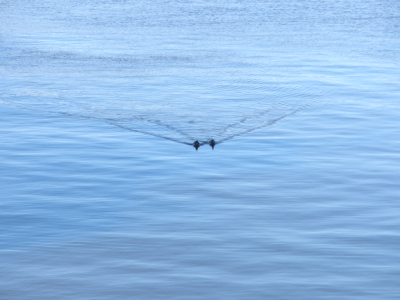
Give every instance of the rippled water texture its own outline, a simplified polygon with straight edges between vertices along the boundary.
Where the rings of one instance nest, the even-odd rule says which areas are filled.
[[[400,2],[392,0],[194,1],[0,0],[0,229],[0,299],[372,299],[400,299],[400,263],[400,137],[399,133],[400,69]],[[208,144],[213,138],[217,143],[213,151]],[[197,139],[201,146],[196,152],[192,146]]]
[[[103,120],[124,128],[184,143],[214,139],[218,142],[270,125],[317,102],[328,106],[337,93],[351,93],[362,84],[367,85],[359,92],[366,92],[371,82],[376,83],[370,73],[387,73],[387,66],[368,64],[369,70],[362,68],[370,53],[392,60],[399,60],[397,51],[386,52],[398,48],[398,10],[381,3],[364,3],[350,4],[345,1],[270,1],[229,1],[225,2],[147,1],[128,2],[124,1],[21,1],[16,3],[3,1],[1,50],[3,54],[2,73],[6,79],[2,86],[2,102],[22,108],[35,109]],[[390,71],[395,81],[399,79],[397,68]],[[366,72],[369,78],[361,78]]]

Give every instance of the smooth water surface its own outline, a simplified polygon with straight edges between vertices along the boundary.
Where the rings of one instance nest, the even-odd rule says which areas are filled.
[[[0,1],[0,229],[0,299],[400,299],[400,174],[399,102],[400,98],[400,2],[391,0],[341,1],[205,1],[132,1],[90,0]],[[212,138],[218,143],[213,151],[207,144]],[[203,145],[196,151],[191,145],[196,139]]]

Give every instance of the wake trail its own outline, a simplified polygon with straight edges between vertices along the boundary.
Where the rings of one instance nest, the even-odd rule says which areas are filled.
[[[209,144],[212,139],[217,145],[226,142],[232,139],[275,124],[284,119],[294,115],[313,105],[315,101],[311,101],[303,102],[300,106],[294,107],[277,101],[272,103],[265,109],[261,109],[252,114],[242,115],[238,111],[237,120],[230,123],[224,122],[217,124],[220,126],[195,126],[195,128],[187,128],[184,123],[180,123],[179,120],[173,120],[175,125],[167,123],[169,120],[154,120],[151,115],[132,115],[134,110],[122,112],[118,111],[114,114],[103,109],[97,109],[89,104],[62,100],[58,101],[42,102],[38,98],[29,105],[15,100],[5,100],[2,96],[1,103],[21,109],[47,113],[52,114],[58,114],[67,116],[101,121],[106,123],[128,131],[144,134],[186,145],[192,145],[197,140],[200,145]],[[52,108],[45,108],[50,105]],[[59,110],[62,106],[63,110]],[[190,111],[186,113],[190,115]]]

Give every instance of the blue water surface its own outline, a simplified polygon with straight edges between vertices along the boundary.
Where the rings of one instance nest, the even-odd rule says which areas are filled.
[[[368,299],[400,299],[400,261],[400,152],[399,111],[400,87],[399,48],[400,5],[398,1],[285,1],[158,1],[65,0],[29,1],[22,0],[0,2],[0,258],[0,299]],[[205,144],[196,151],[192,144],[196,139]],[[211,138],[218,142],[214,150],[207,144]]]

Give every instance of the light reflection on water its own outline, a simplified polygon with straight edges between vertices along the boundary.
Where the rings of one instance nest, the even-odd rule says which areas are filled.
[[[351,5],[341,1],[222,2],[218,6],[206,1],[165,3],[90,1],[80,3],[72,1],[15,4],[5,0],[3,6],[0,45],[5,54],[0,58],[1,87],[0,150],[2,157],[0,164],[0,295],[1,299],[390,299],[399,299],[399,169],[400,149],[398,127],[399,76],[397,63],[396,2],[391,1],[391,11],[380,1],[354,1]],[[194,142],[149,120],[165,122],[197,139],[214,138],[220,128],[252,113],[257,117],[237,132],[268,123],[269,119],[257,115],[270,101],[280,102],[282,108],[271,111],[271,118],[305,104],[307,108],[276,123],[217,144],[214,150],[207,144],[195,151],[191,146],[139,133],[147,132],[189,143]],[[134,122],[120,116],[136,114],[143,116]],[[130,132],[112,124],[129,126]]]

